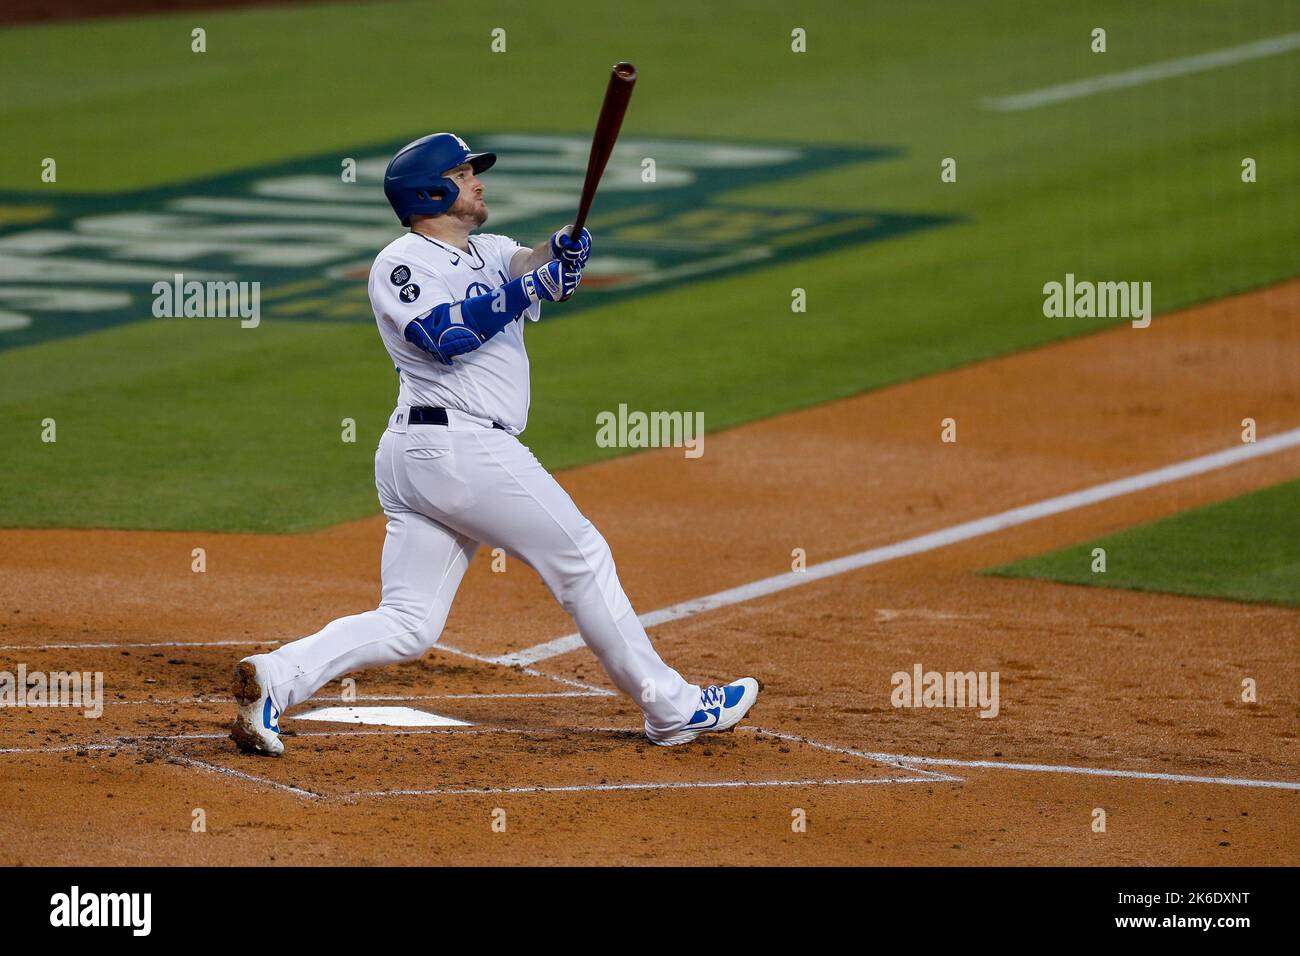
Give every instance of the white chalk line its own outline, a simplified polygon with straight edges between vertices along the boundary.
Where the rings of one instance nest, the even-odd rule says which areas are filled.
[[[434,727],[363,730],[330,730],[294,731],[284,735],[287,740],[314,737],[414,736],[445,734],[453,731],[468,734],[530,734],[539,735],[597,731],[633,732],[633,728],[570,728],[538,727],[516,728],[490,727],[479,725],[470,727]],[[127,749],[149,743],[166,743],[180,741],[216,741],[229,739],[229,732],[135,735],[120,735],[108,743],[0,748],[0,754],[44,754],[83,750],[108,750]]]
[[[960,777],[903,765],[895,762],[866,757],[867,762],[881,764],[919,776],[876,778],[824,778],[712,781],[633,782],[547,786],[543,785],[490,788],[436,788],[365,791],[348,794],[347,798],[407,796],[497,795],[543,793],[573,793],[619,791],[673,790],[732,788],[812,787],[827,786],[913,783],[962,782]],[[743,728],[761,734],[839,754],[863,758],[862,752],[809,739],[756,728]],[[596,732],[627,732],[624,728],[588,728]]]
[[[338,702],[400,700],[475,700],[514,699],[577,698],[591,698],[612,696],[609,691],[598,689],[589,691],[585,690],[542,692],[440,694],[422,695],[379,695],[359,696],[348,699],[341,697],[313,697],[308,703],[319,701]]]
[[[176,641],[154,642],[107,642],[18,645],[0,645],[0,651],[95,650],[171,648],[226,647],[275,647],[281,645],[280,641],[271,640],[257,641],[241,640],[237,641],[208,641],[198,642]],[[527,666],[510,664],[522,674],[542,678],[587,692],[589,696],[615,696],[613,691],[570,678],[537,670]],[[477,654],[443,643],[436,643],[431,650],[440,650],[482,663],[499,664],[504,663],[492,657]]]
[[[1048,86],[1023,93],[982,99],[981,106],[985,109],[1004,112],[1025,110],[1048,104],[1086,97],[1102,92],[1141,85],[1159,80],[1201,72],[1287,52],[1300,48],[1300,33],[1289,33],[1241,45],[1156,63],[1147,66],[1098,76],[1083,80]]]
[[[111,649],[144,649],[170,647],[190,648],[203,647],[279,646],[280,642],[275,640],[229,640],[227,641],[173,641],[151,642],[107,642],[18,645],[1,645],[0,650],[38,651],[49,650]]]
[[[1213,784],[1231,786],[1291,790],[1300,790],[1300,782],[1227,777],[1219,777],[1157,772],[1148,772],[1072,766],[924,757],[879,753],[863,755],[883,760],[894,760],[904,766],[922,765],[945,766],[975,769],[986,769],[1080,775],[1164,782]]]
[[[174,759],[184,765],[284,791],[312,799],[348,799],[395,796],[450,796],[596,792],[607,791],[670,790],[734,788],[808,787],[900,783],[961,782],[958,777],[872,758],[862,758],[910,773],[914,776],[879,778],[821,778],[713,781],[654,781],[550,786],[544,785],[492,788],[457,787],[364,791],[332,796],[286,784],[184,755],[176,755]],[[300,731],[290,737],[381,736],[401,736],[458,733],[545,735],[564,735],[576,733],[604,733],[637,734],[640,729],[623,727],[557,728],[498,728],[478,726],[389,730]],[[0,749],[0,753],[53,753],[74,750],[108,750],[127,749],[146,743],[227,739],[225,732],[121,737],[116,743]],[[862,757],[860,752],[800,737],[756,729],[756,732],[839,754]]]
[[[1226,777],[1017,762],[958,759],[869,751],[830,744],[804,736],[744,725],[737,729],[885,765],[909,773],[925,775],[905,782],[963,782],[964,778],[923,769],[928,766],[1092,776],[1157,782],[1194,783],[1269,789],[1300,790],[1300,782],[1250,778]],[[508,728],[479,726],[463,727],[362,730],[306,731],[289,735],[289,739],[315,737],[414,736],[448,734],[561,735],[581,733],[606,733],[637,734],[638,728],[616,727],[560,728],[550,727]],[[123,750],[143,743],[229,739],[227,733],[194,733],[121,737],[116,742],[22,748],[0,748],[0,754],[45,754],[84,750]],[[480,790],[456,788],[364,792],[347,796],[438,795],[484,793],[567,792],[575,788],[562,787],[526,786],[522,787]],[[721,786],[801,786],[830,785],[826,781],[806,780],[802,781],[722,782]],[[640,785],[583,785],[590,789],[652,789],[666,785],[655,783]],[[231,775],[261,783],[261,778],[230,770]],[[197,759],[183,756],[183,760],[201,763]],[[315,798],[324,796],[303,790]],[[283,789],[294,789],[268,782]],[[883,779],[863,782],[888,782]],[[709,784],[690,785],[703,788]]]
[[[0,645],[0,651],[97,650],[166,648],[229,647],[278,647],[282,642],[275,640],[232,640],[228,641],[218,641],[110,642],[42,644],[26,645]],[[547,679],[586,692],[583,696],[604,697],[615,696],[613,691],[573,679],[540,671],[523,665],[509,665],[525,675]],[[482,663],[497,664],[503,663],[492,657],[477,654],[443,643],[437,643],[430,649],[443,651]]]
[[[744,727],[738,729],[751,731],[759,735],[802,744],[818,749],[869,760],[908,772],[928,775],[932,782],[961,782],[962,778],[933,771],[927,771],[917,767],[905,764],[892,758],[882,760],[880,754],[868,754],[859,750],[821,742],[797,735],[753,727]]]
[[[1146,489],[1213,471],[1300,445],[1300,427],[1250,444],[1244,444],[1073,492],[1067,493],[880,547],[876,547],[810,566],[802,572],[788,572],[689,600],[638,616],[645,628],[773,594],[844,573],[930,551]],[[514,652],[481,659],[509,666],[531,665],[585,646],[579,634],[570,634]]]
[[[684,790],[731,788],[814,787],[845,785],[933,783],[933,777],[904,777],[900,778],[825,779],[760,780],[756,781],[640,782],[553,786],[535,786],[488,788],[445,788],[365,791],[346,794],[347,798],[366,798],[404,796],[447,796],[598,792],[617,791]]]
[[[481,734],[562,735],[589,733],[611,733],[641,735],[642,731],[640,727],[557,727],[553,726],[501,727],[476,725],[465,727],[406,727],[386,729],[356,729],[287,731],[283,736],[290,741],[301,738],[320,737],[409,736],[449,734]],[[0,748],[0,754],[9,753],[39,754],[86,749],[112,749],[127,748],[145,743],[160,743],[183,741],[228,740],[230,734],[224,732],[217,732],[166,734],[120,734],[107,742],[70,745]]]
[[[60,643],[23,645],[0,645],[0,651],[96,650],[219,647],[276,647],[282,643],[277,640],[232,640],[228,641],[193,641]],[[523,674],[548,679],[587,692],[586,696],[616,696],[610,690],[558,675],[543,672],[526,666],[510,664]],[[443,643],[437,643],[430,649],[443,651],[482,663],[499,664],[504,662],[492,657],[477,654]]]
[[[0,754],[42,754],[77,751],[104,750],[114,750],[121,749],[127,745],[113,744],[103,744],[88,743],[72,745],[60,745],[48,747],[34,747],[26,748],[20,747],[0,748]]]
[[[528,666],[529,661],[508,661],[500,658],[475,654],[452,646],[439,643],[435,645],[435,649],[439,649],[483,663],[513,667],[526,675],[544,678],[584,690],[597,693],[604,696],[615,696],[614,692],[583,682],[538,670]],[[580,647],[583,643],[580,635],[574,635]]]
[[[484,700],[527,699],[546,699],[597,698],[609,696],[608,692],[580,691],[553,691],[555,692],[434,694],[416,695],[358,695],[354,697],[332,696],[314,696],[296,707],[316,703],[356,703],[394,701]],[[227,697],[209,697],[203,698],[121,700],[104,701],[105,705],[161,705],[174,706],[191,704],[200,705],[234,705],[234,699]]]
[[[187,642],[183,641],[114,643],[110,642],[21,645],[0,645],[0,650],[37,651],[60,650],[93,650],[203,647],[278,647],[282,642],[273,640],[261,641],[240,640],[236,641],[221,641]],[[523,674],[548,680],[586,692],[581,696],[604,697],[616,696],[613,691],[570,678],[545,672],[521,665],[510,665]],[[480,655],[443,643],[437,643],[432,649],[446,652],[482,663],[497,664],[502,663],[491,657]]]
[[[311,799],[323,799],[324,795],[313,791],[278,782],[241,771],[209,763],[193,758],[183,757],[178,758],[186,766],[259,784]]]
[[[811,746],[849,754],[915,772],[924,772],[920,766],[947,766],[951,767],[1086,775],[1128,779],[1186,783],[1203,783],[1249,787],[1300,790],[1300,782],[1194,775],[1158,772],[1150,772],[1016,762],[952,759],[857,750],[828,745],[799,736],[760,728],[741,727],[758,734],[807,744]],[[958,781],[963,778],[947,778]]]
[[[421,727],[363,730],[309,730],[288,732],[283,735],[286,740],[315,737],[411,736],[434,735],[454,733],[469,734],[513,734],[532,735],[562,734],[612,730],[628,733],[633,728],[572,728],[538,727],[511,728],[476,725],[467,727]],[[134,736],[120,738],[130,742],[152,742],[183,740],[217,740],[228,739],[228,733],[194,733],[190,734]]]

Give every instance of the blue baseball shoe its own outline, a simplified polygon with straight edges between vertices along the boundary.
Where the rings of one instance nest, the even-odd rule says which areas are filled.
[[[237,703],[237,714],[231,729],[231,737],[242,752],[280,756],[284,748],[280,736],[279,720],[280,712],[271,699],[267,682],[261,669],[252,657],[239,662],[235,669],[232,685],[232,693]]]
[[[662,746],[672,746],[688,743],[705,733],[732,730],[744,717],[757,700],[760,685],[754,678],[745,677],[724,686],[712,685],[701,690],[699,706],[689,723],[676,732],[660,737],[653,736],[647,729],[646,737],[653,743]]]

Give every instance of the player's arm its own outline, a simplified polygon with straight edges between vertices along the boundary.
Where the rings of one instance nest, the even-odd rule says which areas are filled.
[[[512,258],[509,265],[509,273],[512,279],[516,278],[540,268],[551,259],[549,240],[531,248],[522,248],[517,251]]]
[[[562,261],[548,260],[539,268],[519,276],[488,292],[456,302],[440,304],[410,320],[402,331],[405,338],[446,365],[452,365],[452,357],[475,350],[517,319],[522,312],[540,300],[557,301],[571,295],[581,281],[581,270],[571,267]]]
[[[510,273],[513,278],[540,268],[552,259],[565,260],[571,268],[582,270],[591,254],[591,233],[584,228],[576,241],[569,236],[572,229],[571,223],[555,233],[547,241],[530,248],[521,248],[513,256],[510,263]]]

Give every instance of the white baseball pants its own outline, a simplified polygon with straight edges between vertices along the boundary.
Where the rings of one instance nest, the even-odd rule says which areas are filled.
[[[617,687],[642,707],[647,729],[661,735],[687,724],[698,705],[699,687],[688,683],[658,656],[621,587],[609,546],[564,490],[517,438],[483,421],[449,410],[449,425],[409,424],[405,406],[396,409],[376,453],[376,485],[388,522],[382,557],[382,600],[377,609],[333,621],[317,633],[256,658],[266,667],[273,701],[282,710],[303,701],[330,680],[361,669],[417,659],[437,643],[460,582],[481,541],[499,547],[533,567],[577,625],[579,631]]]

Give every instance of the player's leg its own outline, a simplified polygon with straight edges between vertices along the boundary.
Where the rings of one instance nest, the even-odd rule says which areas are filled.
[[[372,611],[337,619],[315,634],[286,645],[269,654],[252,656],[237,664],[233,690],[238,705],[232,736],[242,749],[271,754],[282,752],[277,718],[283,710],[310,697],[320,687],[335,678],[354,671],[419,658],[438,640],[458,587],[478,544],[408,506],[395,480],[405,469],[406,434],[389,428],[382,437],[375,458],[377,491],[388,520],[381,561],[382,595],[380,606]]]
[[[648,733],[664,733],[681,728],[690,721],[700,705],[700,688],[686,681],[659,657],[622,589],[608,544],[555,480],[520,441],[499,430],[473,428],[453,431],[454,467],[474,498],[441,519],[472,539],[498,544],[536,569],[559,602],[574,619],[581,634],[617,687],[642,706]]]
[[[416,512],[390,512],[382,556],[382,598],[378,609],[334,620],[317,633],[255,658],[267,671],[273,703],[282,710],[309,698],[321,686],[346,673],[419,658],[437,642],[460,582],[478,545]]]

